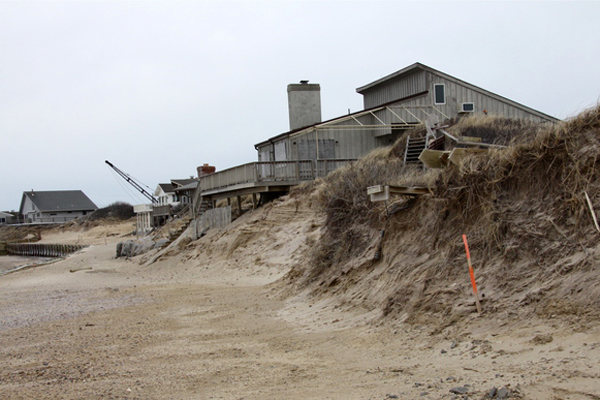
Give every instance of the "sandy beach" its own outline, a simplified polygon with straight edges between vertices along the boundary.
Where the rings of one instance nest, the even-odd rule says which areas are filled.
[[[518,314],[470,316],[465,323],[434,334],[430,327],[391,322],[378,322],[379,312],[341,306],[333,299],[314,299],[305,292],[288,294],[283,278],[299,248],[307,244],[297,234],[309,235],[317,217],[308,211],[291,213],[284,205],[270,216],[250,212],[222,232],[214,232],[178,251],[175,245],[152,264],[145,264],[147,258],[115,259],[115,246],[132,229],[126,224],[97,227],[85,232],[58,232],[43,238],[47,243],[76,241],[90,246],[59,262],[0,276],[0,398],[15,399],[122,399],[342,399],[423,399],[494,398],[564,399],[600,399],[600,331],[597,324],[554,319],[519,319]],[[261,236],[252,221],[260,218],[272,234]],[[259,238],[250,245],[241,239],[253,229]],[[2,262],[14,263],[14,258],[2,258]],[[277,224],[287,212],[287,222]],[[227,248],[240,250],[228,255]]]

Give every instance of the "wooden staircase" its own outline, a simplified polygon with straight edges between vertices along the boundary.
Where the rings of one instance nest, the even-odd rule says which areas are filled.
[[[176,240],[176,239],[180,237],[183,232],[188,228],[190,224],[193,219],[192,217],[188,215],[189,216],[181,217],[182,224],[175,230],[169,230],[169,235],[168,233],[167,241],[160,247],[162,248],[166,247]]]
[[[213,208],[211,202],[204,200],[202,200],[199,205],[198,210],[198,215],[195,217],[200,217],[207,211]]]
[[[404,165],[413,164],[420,164],[419,157],[422,151],[426,148],[427,144],[427,137],[421,137],[411,138],[410,135],[407,139],[407,142],[404,159]]]

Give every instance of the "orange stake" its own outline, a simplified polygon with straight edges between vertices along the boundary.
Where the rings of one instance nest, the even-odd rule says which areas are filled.
[[[463,234],[462,236],[466,251],[471,282],[472,283],[473,291],[475,297],[477,309],[477,310],[480,315],[482,311],[481,306],[478,295],[477,287],[472,266],[468,244],[466,235]]]

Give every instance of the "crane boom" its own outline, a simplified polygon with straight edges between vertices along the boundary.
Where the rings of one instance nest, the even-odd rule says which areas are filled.
[[[154,204],[159,202],[151,193],[147,191],[129,175],[122,171],[107,160],[104,162],[109,165],[112,169],[124,179],[143,195],[150,200]]]

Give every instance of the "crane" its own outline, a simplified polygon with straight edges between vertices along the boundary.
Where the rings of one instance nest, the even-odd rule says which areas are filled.
[[[133,178],[126,173],[122,171],[107,160],[104,162],[109,165],[112,169],[124,179],[143,195],[147,198],[154,204],[158,203],[158,201],[151,193],[147,191]]]

